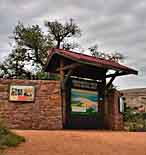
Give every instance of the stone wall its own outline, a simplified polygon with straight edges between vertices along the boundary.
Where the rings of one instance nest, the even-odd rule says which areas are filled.
[[[121,91],[124,95],[124,96],[126,99],[126,104],[132,108],[137,109],[139,111],[146,112],[146,88],[138,88],[136,89],[137,88],[133,89],[121,90]]]
[[[51,80],[50,81],[46,80],[0,80],[0,119],[4,120],[6,123],[10,128],[21,129],[61,129],[63,128],[62,115],[62,111],[60,86],[60,82]],[[123,128],[123,116],[120,112],[119,114],[119,109],[118,102],[119,92],[115,91],[114,91],[106,98],[105,107],[104,123],[105,128],[112,130],[122,130]],[[34,85],[35,87],[35,98],[34,102],[15,102],[9,101],[9,87],[11,84],[18,85]]]
[[[6,123],[10,128],[21,129],[62,129],[62,119],[61,104],[60,85],[59,81],[55,81],[51,80],[50,81],[36,80],[0,80],[0,119],[4,120]],[[10,102],[8,98],[9,98],[9,86],[10,84],[23,85],[34,85],[36,90],[35,95],[35,101],[30,103],[24,102]]]

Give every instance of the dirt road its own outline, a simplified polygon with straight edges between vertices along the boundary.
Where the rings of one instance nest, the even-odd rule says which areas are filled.
[[[146,133],[121,132],[117,132],[95,131],[43,131],[24,131],[16,130],[17,134],[22,135],[26,137],[26,142],[22,144],[15,148],[10,148],[6,153],[6,155],[146,155]]]

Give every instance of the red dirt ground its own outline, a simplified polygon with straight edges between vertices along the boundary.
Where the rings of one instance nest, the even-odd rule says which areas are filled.
[[[11,148],[7,150],[6,155],[146,155],[146,133],[130,132],[118,132],[96,131],[89,130],[79,131],[68,131],[63,130],[61,131],[29,131],[27,130],[23,131],[17,130],[16,133],[25,137],[26,138],[26,142],[22,144],[15,148]]]

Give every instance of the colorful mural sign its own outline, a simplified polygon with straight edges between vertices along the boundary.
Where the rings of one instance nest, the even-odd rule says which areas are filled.
[[[71,109],[72,113],[77,113],[89,115],[93,113],[99,112],[98,111],[97,97],[97,93],[96,91],[86,90],[80,89],[76,89],[72,88],[71,91]]]
[[[35,90],[34,86],[29,86],[15,85],[10,85],[9,98],[10,101],[25,101],[30,102],[34,101],[34,96]]]

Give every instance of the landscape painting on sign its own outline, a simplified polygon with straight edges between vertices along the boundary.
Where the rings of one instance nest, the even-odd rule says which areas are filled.
[[[72,88],[74,89],[71,89],[71,110],[72,114],[80,114],[91,115],[96,113],[97,111],[98,113],[97,95],[97,92],[95,91],[88,90],[76,89]]]

